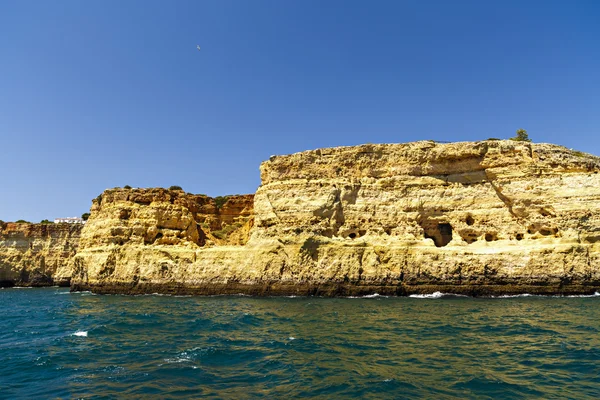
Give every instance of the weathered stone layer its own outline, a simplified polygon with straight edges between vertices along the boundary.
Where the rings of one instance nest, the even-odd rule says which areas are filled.
[[[64,224],[0,223],[0,286],[50,286],[54,285],[69,286],[71,275],[70,264],[78,246],[81,232],[83,226],[79,224]]]
[[[526,293],[590,293],[600,289],[600,176],[600,158],[553,145],[505,141],[486,141],[443,144],[427,142],[387,145],[368,145],[315,150],[272,158],[261,165],[262,184],[254,197],[238,198],[239,206],[224,204],[221,210],[207,208],[202,197],[171,191],[121,190],[105,192],[92,208],[92,216],[83,233],[80,250],[75,258],[73,289],[87,288],[99,292],[143,293],[147,292],[213,294],[316,294],[325,295],[406,294],[439,291],[477,295]],[[228,220],[222,210],[233,209]]]

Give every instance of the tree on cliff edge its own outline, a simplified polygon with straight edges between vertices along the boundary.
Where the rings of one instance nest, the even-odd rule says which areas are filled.
[[[524,129],[518,129],[516,132],[516,136],[512,138],[511,139],[511,140],[518,141],[530,142],[532,141],[529,137],[527,131]]]

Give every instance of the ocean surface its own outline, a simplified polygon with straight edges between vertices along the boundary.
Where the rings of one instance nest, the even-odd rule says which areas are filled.
[[[587,399],[600,397],[600,297],[549,297],[477,298],[434,296],[415,298],[292,298],[218,297],[118,296],[71,293],[62,288],[30,289],[0,289],[0,398],[142,398],[289,399],[293,398],[440,399],[470,398],[485,399],[551,398]]]

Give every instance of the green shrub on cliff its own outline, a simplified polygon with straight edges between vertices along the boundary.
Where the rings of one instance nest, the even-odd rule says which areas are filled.
[[[125,184],[124,189],[132,189],[132,187],[128,185],[126,185]]]
[[[219,209],[227,202],[230,196],[218,196],[214,198],[216,206]]]
[[[527,131],[524,129],[518,129],[516,132],[516,136],[512,138],[510,138],[510,140],[517,141],[529,142],[533,141],[529,138]]]
[[[81,218],[85,221],[87,221],[89,219],[90,215],[90,213],[83,213],[81,216]]]
[[[40,224],[53,224],[54,222],[47,219],[42,219],[44,220],[41,220]]]
[[[174,185],[172,186],[171,187],[170,185],[169,190],[183,190],[182,187]]]
[[[28,223],[28,224],[32,222],[30,222],[22,219],[18,220],[17,219],[16,223]]]
[[[223,226],[221,230],[213,231],[212,234],[219,239],[223,239],[227,238],[230,234],[242,226],[242,224],[238,222],[232,224]]]

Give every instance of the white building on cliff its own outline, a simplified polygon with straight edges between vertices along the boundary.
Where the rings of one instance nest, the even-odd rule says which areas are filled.
[[[65,218],[56,218],[54,221],[54,223],[61,223],[80,224],[85,224],[85,222],[82,218],[78,217],[69,217]]]

